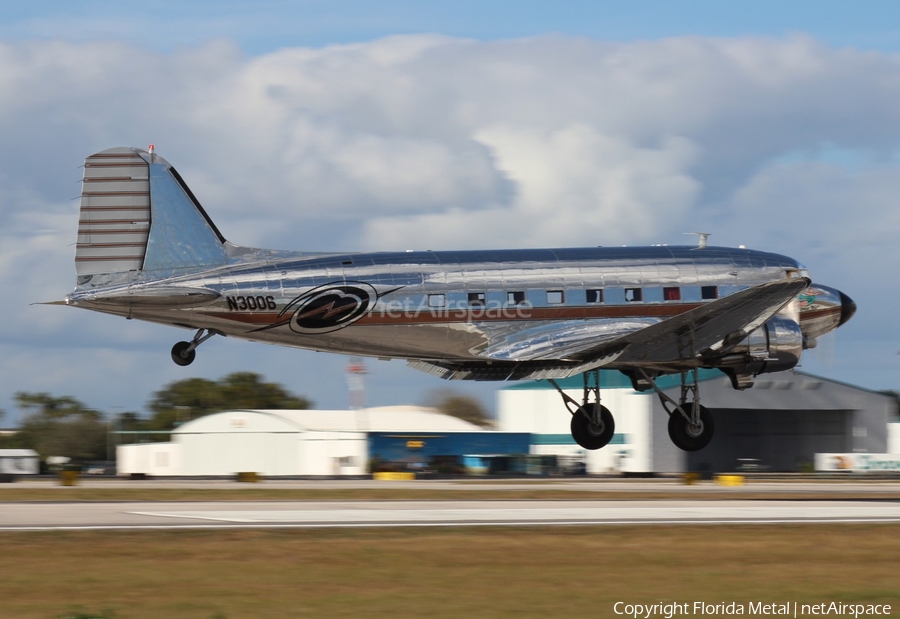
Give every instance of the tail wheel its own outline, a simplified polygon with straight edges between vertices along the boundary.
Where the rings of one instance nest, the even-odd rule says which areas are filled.
[[[181,341],[174,345],[171,351],[172,360],[177,364],[181,366],[186,366],[191,364],[196,357],[196,349],[191,347],[191,342]]]
[[[591,450],[599,449],[607,445],[613,437],[615,432],[615,426],[614,419],[610,411],[606,407],[593,403],[581,407],[572,415],[571,424],[571,432],[574,439],[581,447]],[[595,410],[599,405],[599,410],[595,416]]]
[[[700,406],[697,424],[692,423],[676,410],[669,416],[668,425],[668,432],[671,440],[680,449],[690,452],[697,451],[707,446],[713,437],[715,430],[715,425],[713,416],[707,408]],[[693,404],[682,404],[682,408],[688,417],[692,417]]]

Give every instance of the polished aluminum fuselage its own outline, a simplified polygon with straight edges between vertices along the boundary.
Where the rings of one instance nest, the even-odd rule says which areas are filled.
[[[290,254],[230,247],[231,264],[204,270],[143,271],[126,283],[96,281],[79,288],[66,299],[71,304],[133,318],[195,329],[206,328],[233,337],[315,350],[388,358],[458,360],[484,360],[483,352],[506,330],[537,332],[561,321],[587,325],[611,337],[631,332],[746,288],[800,274],[804,267],[789,257],[754,250],[712,247],[616,247],[522,250],[332,254]],[[298,299],[329,287],[363,286],[374,291],[364,313],[330,329],[300,329],[287,320]],[[819,301],[792,308],[800,322],[821,333],[837,326],[841,310],[834,291],[820,287]],[[191,302],[173,300],[167,291],[181,289],[208,291]],[[161,291],[155,304],[153,290]],[[501,350],[491,358],[504,358]]]
[[[67,304],[132,318],[199,330],[191,342],[172,349],[175,363],[186,363],[207,332],[313,350],[408,360],[413,366],[446,378],[485,380],[563,377],[602,367],[647,368],[659,374],[703,366],[724,368],[738,382],[754,374],[791,368],[817,336],[838,326],[851,315],[855,305],[838,291],[810,284],[804,268],[789,257],[754,250],[707,247],[703,238],[699,247],[610,247],[558,249],[331,254],[295,253],[245,248],[226,241],[176,170],[152,151],[118,146],[86,157],[75,259],[77,288],[65,298]]]

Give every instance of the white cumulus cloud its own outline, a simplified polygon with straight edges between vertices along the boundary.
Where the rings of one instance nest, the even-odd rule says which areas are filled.
[[[24,345],[51,346],[73,394],[122,361],[113,353],[88,357],[84,347],[104,345],[159,353],[141,372],[142,390],[156,388],[172,371],[158,330],[61,308],[33,307],[27,303],[60,298],[75,284],[72,258],[81,162],[86,155],[112,146],[152,144],[177,167],[228,239],[246,245],[319,250],[554,246],[692,242],[681,233],[697,230],[713,232],[712,242],[749,245],[792,255],[807,263],[821,282],[843,288],[860,302],[860,318],[872,304],[890,308],[900,302],[877,265],[898,266],[894,242],[900,132],[900,56],[828,47],[809,37],[716,39],[693,37],[614,43],[556,36],[489,42],[420,35],[314,49],[288,48],[260,56],[246,56],[226,41],[162,54],[122,43],[0,42],[0,289],[4,290],[0,344],[15,357]],[[851,339],[881,333],[879,354],[886,355],[896,328],[884,309],[843,328]],[[250,346],[215,370],[254,368],[265,373],[269,347]],[[2,378],[0,402],[16,389],[40,390],[39,373],[11,371]],[[845,366],[846,379],[887,387],[896,374],[885,362],[864,376]],[[325,405],[342,403],[343,397],[309,394]],[[847,161],[825,160],[830,152],[850,153]],[[411,386],[433,380],[412,373]],[[34,354],[21,367],[34,368]],[[295,352],[301,365],[311,358]]]

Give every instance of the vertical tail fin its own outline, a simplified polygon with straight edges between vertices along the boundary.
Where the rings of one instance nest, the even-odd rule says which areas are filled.
[[[177,271],[193,268],[206,268],[227,263],[225,240],[177,172],[166,160],[150,151],[133,148],[114,148],[86,157],[75,260],[79,286],[86,283],[96,275],[151,271]]]

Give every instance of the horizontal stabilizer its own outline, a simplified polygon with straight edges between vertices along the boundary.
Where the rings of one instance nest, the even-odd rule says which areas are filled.
[[[204,306],[217,300],[221,295],[217,292],[211,290],[200,288],[168,287],[130,287],[114,290],[104,290],[99,293],[83,293],[70,295],[66,303],[70,305],[94,305],[180,308]]]

